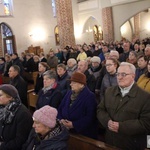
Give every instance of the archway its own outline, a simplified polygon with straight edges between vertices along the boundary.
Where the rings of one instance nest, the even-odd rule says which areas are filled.
[[[145,10],[144,10],[132,17],[123,24],[120,29],[121,29],[121,36],[127,39],[131,40],[133,38],[138,38],[143,39],[149,37],[150,35],[150,8]]]
[[[99,32],[99,28],[100,30],[98,22],[93,16],[90,16],[85,23],[83,29],[83,33],[85,34],[85,38],[87,42],[90,42],[95,41],[96,42],[100,40],[100,34],[99,33],[101,32],[102,34],[102,30]],[[101,37],[102,39],[102,36]]]
[[[56,45],[60,45],[59,30],[58,26],[56,26],[54,30],[55,38]]]

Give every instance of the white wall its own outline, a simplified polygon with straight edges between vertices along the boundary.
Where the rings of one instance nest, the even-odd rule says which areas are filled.
[[[127,21],[121,28],[121,36],[124,38],[128,39],[130,42],[132,39],[132,30],[131,25],[129,21]]]
[[[20,53],[25,50],[31,45],[36,46],[40,46],[45,50],[43,51],[48,51],[50,47],[54,47],[55,46],[54,35],[54,27],[55,27],[57,23],[56,18],[53,18],[51,3],[51,1],[49,0],[14,0],[14,16],[11,18],[0,18],[0,23],[3,22],[7,23],[11,28],[16,38],[17,50],[18,48],[19,53]],[[40,39],[38,40],[37,38],[35,41],[35,36]],[[41,37],[45,37],[43,38],[41,40]],[[36,35],[34,36],[33,36],[33,34]]]
[[[141,34],[140,38],[142,39],[146,37],[150,37],[150,8],[148,12],[143,12],[140,14],[141,22],[140,27],[141,25],[140,36]]]
[[[94,25],[101,25],[102,27],[101,11],[101,7],[99,1],[100,0],[92,0],[90,1],[89,1],[81,3],[78,4],[78,23],[76,27],[77,31],[79,32],[79,35],[76,39],[76,43],[81,43],[81,44],[85,42],[89,44],[91,42],[94,40],[93,33],[93,32],[88,33],[84,31],[84,27],[86,23],[86,22],[90,17],[94,17],[93,22],[97,22],[98,23]],[[92,27],[93,25],[91,22],[90,26]],[[94,4],[94,5],[91,4],[95,3]]]
[[[143,10],[144,10],[150,7],[150,0],[143,0],[145,1],[141,1],[133,3],[121,5],[115,6],[113,8],[113,16],[114,28],[115,40],[120,40],[121,38],[120,27],[129,19],[135,15]]]
[[[56,48],[55,44],[54,29],[57,24],[57,19],[53,17],[52,11],[51,0],[14,0],[14,17],[10,18],[0,18],[0,23],[3,22],[7,23],[11,28],[16,38],[16,42],[18,51],[20,53],[25,50],[31,45],[36,46],[41,46],[47,53],[50,47]],[[110,6],[110,0],[90,0],[86,2],[80,3],[76,3],[76,0],[72,0],[73,10],[74,26],[74,30],[76,39],[76,43],[81,43],[86,42],[88,43],[94,40],[92,32],[88,33],[84,31],[84,27],[86,22],[91,16],[96,19],[93,21],[97,22],[97,25],[101,25],[103,30],[102,21],[102,8]],[[113,6],[113,16],[114,26],[115,40],[121,40],[120,28],[126,21],[136,14],[143,10],[150,7],[150,0],[145,0],[143,1],[135,2],[128,4]],[[145,20],[150,17],[149,13],[144,15],[144,12],[141,16],[142,19],[141,30],[142,37],[146,36],[146,31],[144,25]],[[39,29],[36,32],[36,36],[40,38],[44,35],[45,39],[37,40],[35,42],[33,34],[35,29]],[[41,31],[42,33],[38,33]]]
[[[133,25],[133,19],[131,20],[132,17],[138,13],[150,7],[150,0],[140,0],[142,1],[136,0],[128,1],[128,2],[131,2],[128,4],[121,4],[113,6],[112,5],[114,5],[111,0],[89,0],[89,1],[81,3],[78,4],[78,11],[76,6],[76,15],[78,12],[78,23],[76,27],[77,31],[80,33],[77,39],[76,40],[77,43],[81,43],[86,42],[93,41],[93,33],[85,33],[83,32],[83,28],[86,22],[90,16],[94,17],[97,21],[98,24],[96,25],[101,25],[103,30],[102,21],[102,8],[107,7],[108,7],[112,6],[113,20],[114,24],[114,36],[115,40],[121,40],[121,34],[120,29],[123,24],[127,22],[126,21],[130,20],[132,26],[126,24],[126,27],[128,32],[123,35],[128,39],[131,40],[132,36],[132,31],[134,31]],[[125,1],[121,3],[126,3],[127,1],[128,0]],[[94,5],[90,5],[93,1]],[[143,26],[141,26],[141,30],[143,30]],[[142,20],[142,22],[145,22],[145,20]],[[94,4],[97,3],[97,6]],[[142,37],[146,38],[143,36],[142,36]]]

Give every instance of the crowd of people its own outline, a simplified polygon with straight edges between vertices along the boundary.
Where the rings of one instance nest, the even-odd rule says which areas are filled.
[[[53,50],[52,48],[46,56],[42,51],[39,56],[31,53],[22,53],[20,58],[17,53],[11,54],[5,54],[5,57],[0,58],[0,74],[10,78],[10,83],[0,85],[0,149],[5,150],[9,149],[16,150],[25,150],[67,149],[67,141],[69,137],[69,133],[77,133],[98,140],[102,130],[105,135],[104,142],[119,148],[127,150],[143,150],[147,145],[146,139],[150,132],[150,37],[141,41],[135,38],[132,42],[125,40],[119,42],[109,43],[102,41],[95,43],[79,45],[79,44],[74,47],[68,45],[63,50],[59,49]],[[38,96],[35,110],[32,120],[32,115],[28,109],[27,93],[29,81],[24,74],[25,73],[38,72],[33,93]]]

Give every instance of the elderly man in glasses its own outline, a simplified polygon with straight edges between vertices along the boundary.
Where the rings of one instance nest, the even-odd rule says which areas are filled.
[[[150,135],[150,94],[147,93],[138,87],[134,81],[135,73],[135,69],[134,65],[131,64],[126,62],[122,62],[119,67],[117,71],[117,79],[118,85],[113,87],[108,88],[105,93],[104,98],[98,106],[97,115],[99,121],[106,129],[106,143],[108,143],[122,149],[127,150],[142,150],[147,147],[147,143],[146,138],[149,133]]]

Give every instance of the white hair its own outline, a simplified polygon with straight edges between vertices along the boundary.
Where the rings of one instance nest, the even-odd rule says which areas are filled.
[[[76,65],[77,63],[77,62],[74,58],[70,58],[70,60],[69,58],[67,62],[72,62],[73,65]]]
[[[119,59],[119,55],[118,51],[114,50],[111,50],[110,53],[110,57],[112,53],[114,55],[118,58],[116,59]]]
[[[122,62],[121,61],[120,66],[128,66],[132,73],[135,74],[136,69],[134,65],[130,63],[126,62]]]

